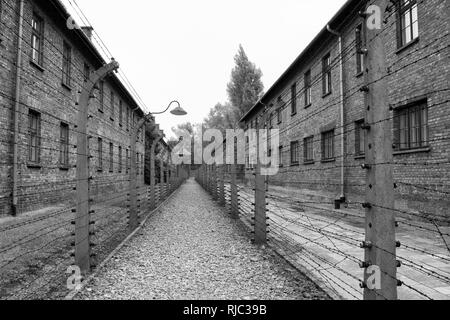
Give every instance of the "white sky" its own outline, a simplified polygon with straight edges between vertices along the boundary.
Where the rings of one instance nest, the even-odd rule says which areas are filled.
[[[263,71],[265,90],[269,88],[346,1],[342,0],[192,0],[128,0],[127,2],[115,0],[77,0],[78,4],[108,48],[112,53],[148,108],[154,112],[164,110],[170,101],[177,99],[190,114],[185,117],[175,117],[169,114],[156,117],[168,137],[172,135],[171,128],[176,125],[188,121],[199,123],[206,117],[210,109],[218,102],[225,102],[227,98],[226,88],[234,63],[233,59],[238,50],[238,45],[242,44],[249,58]],[[68,0],[63,0],[68,9],[72,10]]]

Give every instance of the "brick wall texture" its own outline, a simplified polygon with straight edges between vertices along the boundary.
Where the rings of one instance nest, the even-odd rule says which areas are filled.
[[[361,201],[364,197],[366,172],[359,166],[365,163],[364,156],[357,157],[355,142],[356,137],[355,122],[365,118],[364,93],[358,90],[364,83],[364,75],[357,72],[356,48],[356,29],[363,21],[358,13],[360,9],[356,4],[352,12],[338,18],[337,27],[343,38],[344,129],[344,155],[341,151],[342,140],[340,106],[340,77],[338,36],[324,33],[308,52],[289,69],[261,100],[272,112],[273,128],[281,131],[280,141],[283,148],[283,165],[278,174],[269,178],[270,184],[294,187],[306,190],[327,192],[331,200],[341,197],[341,165],[344,160],[345,172],[345,197],[351,201]],[[448,1],[442,0],[418,1],[419,38],[406,46],[399,49],[397,32],[398,26],[398,12],[395,7],[384,16],[388,18],[383,24],[389,76],[387,94],[391,107],[400,108],[418,100],[427,101],[429,140],[427,147],[405,152],[395,151],[394,179],[397,184],[396,194],[398,206],[406,208],[430,210],[448,214],[450,185],[450,157],[449,138],[450,128],[449,79],[450,63]],[[335,128],[334,145],[335,158],[329,162],[322,162],[321,132]],[[331,56],[332,66],[332,93],[324,97],[322,85],[322,59],[328,52]],[[314,162],[303,163],[303,139],[314,135]],[[311,69],[312,89],[312,105],[305,108],[304,85],[304,74]],[[258,118],[260,122],[263,107],[259,105],[244,118],[246,126],[251,127]],[[292,165],[290,161],[291,141],[299,141],[299,164]],[[296,82],[296,91],[297,114],[291,114],[291,87]],[[276,111],[280,104],[277,99],[282,96],[282,122],[278,124]],[[252,174],[248,169],[247,180],[252,181]],[[447,162],[439,165],[431,165],[436,162]],[[392,124],[394,135],[394,122],[390,120]]]
[[[16,114],[19,128],[17,141],[18,151],[18,213],[37,210],[52,205],[69,204],[74,202],[76,178],[77,138],[77,104],[84,81],[85,64],[91,72],[101,67],[103,63],[92,51],[93,46],[85,44],[73,33],[77,31],[68,29],[57,13],[49,12],[43,1],[26,0],[24,5],[23,30],[20,72],[20,89],[19,106]],[[108,198],[126,191],[129,178],[127,166],[131,141],[130,137],[134,126],[144,114],[114,74],[104,80],[103,108],[99,89],[94,91],[95,96],[90,99],[88,124],[90,161],[91,195],[95,198]],[[1,0],[0,33],[0,215],[11,214],[13,134],[13,110],[15,99],[16,56],[18,51],[19,33],[19,1],[11,0]],[[40,162],[31,164],[28,160],[29,136],[28,132],[29,122],[28,115],[31,109],[40,115]],[[32,20],[33,14],[37,14],[43,20],[43,59],[40,65],[33,64],[31,57]],[[62,166],[60,160],[60,130],[61,122],[69,126],[69,166]],[[62,85],[63,47],[65,41],[71,46],[71,83],[69,87]],[[139,183],[143,183],[144,179],[143,161],[145,152],[144,135],[141,131],[137,144]],[[102,167],[100,168],[98,141],[102,141]],[[110,144],[112,144],[113,160],[110,169]],[[118,114],[122,109],[122,117]]]

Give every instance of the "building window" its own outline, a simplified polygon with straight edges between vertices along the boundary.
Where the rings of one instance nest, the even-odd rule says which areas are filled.
[[[64,41],[63,48],[63,65],[62,69],[63,71],[63,78],[62,83],[65,85],[70,87],[71,83],[71,74],[72,54],[72,49],[68,43]]]
[[[291,155],[291,165],[295,165],[299,164],[299,142],[297,141],[293,142],[291,142],[291,147],[290,151]]]
[[[305,138],[304,141],[304,161],[305,163],[309,163],[314,162],[313,147],[313,142],[314,137],[312,135],[311,137]]]
[[[88,64],[86,62],[84,65],[84,72],[83,70],[84,76],[84,81],[87,82],[89,80],[90,76],[90,68]]]
[[[406,45],[419,37],[418,13],[418,9],[417,0],[399,0],[398,5],[399,19],[398,46],[402,47]]]
[[[332,130],[322,133],[322,159],[323,161],[334,160],[334,130]]]
[[[122,159],[123,155],[122,154],[122,148],[120,145],[118,151],[119,152],[118,157],[119,157],[118,159],[119,173],[123,172],[122,171],[122,168],[123,164]]]
[[[273,127],[273,120],[274,114],[271,112],[269,116],[269,129],[272,129]]]
[[[29,110],[29,146],[28,159],[31,164],[40,164],[40,157],[41,139],[40,135],[41,129],[41,114],[33,110]]]
[[[312,93],[311,74],[311,70],[310,70],[306,72],[304,76],[305,88],[305,106],[307,107],[311,105],[312,103]]]
[[[98,138],[98,147],[97,145],[98,151],[98,168],[97,168],[100,173],[103,169],[103,140],[100,138]]]
[[[43,20],[35,13],[33,13],[32,22],[31,27],[32,25],[32,37],[31,41],[32,57],[32,61],[40,66],[44,65],[43,64],[43,43],[44,39],[43,28]]]
[[[104,112],[104,81],[100,81],[99,86],[99,111]]]
[[[111,89],[111,94],[110,92],[111,98],[110,115],[110,119],[114,121],[115,107],[115,95],[113,91]]]
[[[427,147],[429,146],[428,119],[428,110],[426,101],[423,101],[410,106],[401,108],[394,111],[395,145],[396,149],[403,151],[404,150],[409,150]]]
[[[61,123],[60,128],[60,165],[67,167],[69,164],[69,128],[68,124],[64,123]]]
[[[119,100],[119,125],[122,126],[123,120],[123,104],[121,100]]]
[[[130,110],[127,106],[126,108],[126,130],[128,131],[130,127]]]
[[[109,146],[109,172],[112,173],[114,172],[114,147],[113,143],[110,143]]]
[[[282,109],[280,106],[277,110],[277,120],[278,124],[281,124],[282,122]]]
[[[295,82],[291,87],[291,113],[292,115],[296,115],[297,113],[297,85]]]
[[[365,122],[364,120],[360,120],[355,122],[355,156],[357,157],[366,155],[365,154],[365,146],[366,132],[363,127],[364,127]]]
[[[331,84],[332,79],[331,60],[331,56],[332,55],[328,54],[323,58],[322,63],[322,73],[323,91],[323,95],[325,96],[329,94],[331,94],[332,90],[332,82]]]
[[[364,69],[364,55],[362,52],[363,46],[362,29],[362,25],[359,25],[356,29],[356,65],[357,75],[363,73]]]
[[[280,146],[279,149],[279,165],[281,168],[284,164],[283,149],[284,149],[283,146]]]

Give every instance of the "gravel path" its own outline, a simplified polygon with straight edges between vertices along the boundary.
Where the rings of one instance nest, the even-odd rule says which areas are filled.
[[[223,209],[210,199],[209,195],[193,180],[188,180],[159,213],[149,219],[139,235],[132,239],[102,270],[93,282],[78,295],[76,299],[136,299],[215,300],[229,299],[234,300],[248,299],[279,300],[329,299],[327,295],[310,280],[292,268],[270,250],[252,245],[241,223],[230,218]]]

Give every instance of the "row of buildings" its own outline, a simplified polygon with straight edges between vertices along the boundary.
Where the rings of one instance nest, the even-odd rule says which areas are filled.
[[[263,127],[264,121],[268,128],[280,130],[280,172],[270,178],[270,184],[299,188],[311,194],[325,195],[331,203],[335,199],[360,202],[364,197],[366,182],[366,171],[361,167],[365,162],[365,122],[364,92],[359,90],[365,85],[364,73],[365,43],[363,28],[364,18],[359,14],[368,6],[369,1],[349,0],[281,76],[262,98],[241,120],[247,129]],[[449,5],[447,0],[390,0],[387,11],[382,13],[383,23],[380,33],[385,39],[388,90],[387,94],[393,118],[387,120],[392,124],[394,167],[398,207],[437,212],[448,214],[450,186],[450,106],[449,102],[450,92]],[[247,179],[252,179],[251,166],[248,162]]]
[[[91,27],[74,28],[69,13],[59,0],[0,0],[0,215],[18,214],[65,202],[74,198],[73,188],[76,183],[77,127],[78,101],[81,89],[92,72],[107,64],[93,42]],[[95,96],[90,99],[88,125],[91,186],[91,191],[94,195],[117,194],[126,188],[129,180],[131,133],[138,122],[145,115],[143,109],[116,74],[112,74],[96,85]],[[151,132],[151,126],[147,126],[139,132],[136,148],[139,183],[144,184],[145,167],[148,163],[149,141],[154,138],[155,132]]]

